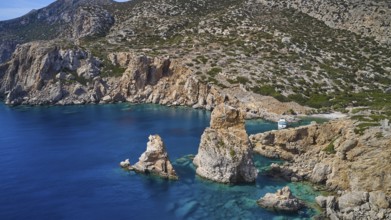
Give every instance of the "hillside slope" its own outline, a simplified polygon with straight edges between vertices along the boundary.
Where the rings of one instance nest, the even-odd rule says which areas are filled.
[[[168,59],[189,70],[190,75],[205,86],[213,87],[220,91],[225,90],[230,91],[236,88],[254,95],[272,96],[282,102],[293,101],[306,106],[327,109],[343,109],[348,106],[369,106],[381,109],[390,98],[391,70],[391,50],[387,45],[371,38],[364,37],[342,29],[349,29],[339,24],[337,29],[331,29],[327,15],[317,20],[311,10],[301,10],[310,15],[291,9],[305,3],[277,4],[270,1],[234,0],[199,1],[195,2],[167,0],[137,0],[121,3],[108,0],[95,1],[81,0],[60,0],[45,8],[32,12],[20,18],[0,23],[0,51],[2,64],[0,68],[0,94],[10,103],[38,104],[40,101],[29,101],[40,93],[45,94],[41,89],[33,88],[20,76],[21,72],[11,68],[22,50],[18,49],[10,56],[17,44],[45,40],[54,48],[73,51],[71,55],[83,50],[89,59],[84,60],[86,65],[95,69],[93,76],[71,69],[65,71],[63,67],[53,68],[50,73],[51,78],[40,79],[35,77],[36,82],[45,85],[56,83],[65,84],[51,79],[62,72],[68,72],[76,77],[67,83],[75,86],[77,81],[82,86],[94,85],[97,78],[105,84],[107,91],[117,91],[118,80],[134,73],[128,67],[128,63],[117,62],[113,57],[119,53],[151,59]],[[68,98],[71,92],[67,90],[61,99],[49,102],[53,104],[65,99],[86,102],[100,102],[104,96],[109,95],[111,101],[126,100],[138,100],[133,93],[121,94],[121,99],[114,99],[111,92],[104,93],[97,99],[84,99]],[[377,16],[387,10],[388,4],[378,3],[375,10],[371,8],[374,22],[382,22],[383,16]],[[22,69],[39,75],[40,68],[34,68],[31,62],[25,62]],[[24,97],[12,96],[8,95],[18,84],[23,91]],[[336,6],[328,7],[327,2],[323,3],[305,4],[329,8],[332,12]],[[293,104],[286,104],[285,113],[291,108],[295,111],[304,112]],[[352,22],[360,22],[360,12],[351,15]],[[45,62],[57,67],[56,58],[48,61],[41,60],[37,63]],[[350,8],[357,3],[347,0],[342,6]],[[385,33],[377,31],[377,35],[386,37],[389,29],[385,28]],[[171,103],[182,103],[175,95]],[[344,8],[337,3],[339,10]],[[361,7],[354,7],[357,12]],[[91,86],[83,90],[91,90]],[[260,110],[254,110],[256,115]]]

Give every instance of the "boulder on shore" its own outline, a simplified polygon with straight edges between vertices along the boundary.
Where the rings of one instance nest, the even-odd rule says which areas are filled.
[[[120,163],[121,167],[141,173],[148,174],[154,174],[164,178],[171,179],[179,179],[170,161],[166,150],[163,141],[159,135],[150,135],[149,140],[146,151],[140,156],[139,161],[135,165],[131,166],[128,160]]]
[[[258,172],[254,165],[252,155],[252,149],[244,125],[244,116],[239,110],[224,104],[219,104],[213,111],[211,117],[211,126],[206,128],[201,138],[201,142],[199,148],[198,153],[192,162],[197,166],[196,173],[200,176],[217,182],[224,183],[255,182]]]
[[[258,205],[264,208],[269,209],[275,211],[292,212],[296,212],[302,208],[304,207],[304,203],[300,200],[293,196],[288,186],[287,186],[273,194],[274,193],[268,193],[263,197],[259,200],[257,202]]]

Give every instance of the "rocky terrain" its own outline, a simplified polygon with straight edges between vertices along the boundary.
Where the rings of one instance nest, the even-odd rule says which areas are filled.
[[[202,177],[218,182],[227,183],[254,182],[257,176],[258,172],[254,165],[252,155],[252,149],[244,125],[244,115],[236,109],[224,104],[220,104],[212,111],[210,127],[206,128],[201,138],[201,142],[199,147],[198,152],[193,161],[197,168],[196,173]]]
[[[163,141],[159,135],[150,135],[146,150],[140,157],[138,162],[132,166],[130,164],[129,159],[126,160],[120,163],[120,166],[125,169],[130,170],[141,173],[148,174],[152,174],[157,175],[163,178],[172,179],[179,179],[170,161]]]
[[[348,220],[361,219],[390,219],[391,215],[390,202],[384,192],[378,191],[370,192],[370,193],[363,191],[355,191],[353,192],[348,192],[337,198],[334,196],[330,196],[326,197],[322,196],[317,197],[316,200],[319,205],[320,206],[325,209],[325,216],[326,216],[333,220],[336,219],[344,219]]]
[[[294,115],[334,110],[349,111],[352,119],[250,136],[255,151],[265,156],[288,160],[284,165],[272,165],[272,172],[294,181],[308,180],[318,184],[324,184],[330,191],[341,191],[339,195],[319,200],[321,206],[326,208],[326,215],[331,218],[376,218],[390,218],[389,208],[384,205],[391,195],[389,165],[391,138],[387,118],[391,118],[391,91],[390,6],[387,1],[351,0],[341,1],[299,0],[289,1],[259,0],[218,0],[212,1],[160,0],[130,1],[122,3],[106,0],[57,0],[46,8],[35,10],[20,18],[0,22],[0,98],[10,105],[58,105],[125,102],[188,106],[213,110],[211,127],[205,130],[195,162],[198,174],[219,182],[252,182],[256,176],[252,163],[250,143],[243,127],[243,118],[263,118],[274,121],[282,117],[292,119]],[[151,170],[171,170],[170,165],[161,167],[161,162]],[[126,160],[121,166],[132,167]],[[142,163],[138,168],[146,170]],[[223,103],[237,109],[227,108]],[[212,169],[217,164],[220,169]]]
[[[373,37],[379,41],[386,44],[391,44],[391,6],[389,1],[382,0],[378,1],[362,0],[347,0],[343,1],[321,0],[309,0],[311,1],[301,0],[278,1],[272,0],[258,0],[263,3],[275,7],[282,7],[293,8],[309,15],[324,22],[330,27],[348,30],[361,35]]]
[[[370,125],[366,122],[347,120],[337,120],[321,125],[314,125],[278,131],[273,131],[250,136],[250,139],[254,146],[254,151],[267,157],[284,159],[288,161],[281,165],[273,164],[270,171],[272,175],[278,175],[292,181],[309,181],[318,184],[324,184],[331,192],[339,192],[340,197],[335,197],[340,202],[339,206],[334,204],[332,208],[341,218],[346,214],[358,216],[364,215],[370,219],[374,212],[378,211],[374,205],[368,204],[368,196],[358,202],[351,198],[344,200],[351,193],[364,192],[368,193],[381,192],[387,197],[386,202],[391,198],[391,175],[390,171],[391,141],[391,131],[387,125],[374,124]],[[385,213],[390,213],[389,206],[382,205]],[[326,210],[329,217],[333,212]],[[329,207],[331,201],[326,200]],[[366,208],[360,206],[364,204]],[[388,215],[384,215],[386,220]],[[352,209],[345,210],[348,207]],[[355,214],[351,214],[354,210]]]
[[[46,40],[70,38],[76,40],[83,37],[101,36],[106,34],[115,21],[113,15],[109,13],[105,6],[112,4],[112,0],[57,0],[45,8],[34,10],[19,18],[0,22],[0,63],[7,61],[16,47],[16,45],[39,40]]]
[[[300,113],[305,113],[309,108],[302,107],[295,103],[282,103],[271,97],[263,97],[257,94],[247,95],[246,90],[240,88],[232,89],[221,89],[213,85],[202,82],[186,67],[178,60],[172,60],[168,57],[158,57],[154,58],[123,52],[108,54],[109,64],[117,69],[112,71],[123,71],[122,76],[114,77],[103,77],[101,68],[103,61],[91,55],[88,51],[78,48],[56,46],[57,41],[41,42],[29,43],[19,46],[10,61],[0,66],[3,71],[0,87],[0,93],[5,94],[5,102],[12,105],[23,104],[41,105],[46,104],[75,104],[121,102],[125,101],[137,103],[155,103],[167,105],[183,105],[211,110],[215,105],[225,101],[247,112],[246,118],[261,117],[273,120],[278,120],[280,114],[287,113],[291,110]]]
[[[268,116],[265,112],[280,114],[306,113],[311,109],[300,107],[297,103],[326,111],[330,109],[343,109],[348,106],[370,106],[377,109],[391,96],[388,92],[390,80],[390,50],[387,46],[347,31],[330,28],[320,21],[307,15],[285,7],[277,7],[264,1],[199,1],[195,2],[163,0],[157,1],[133,1],[121,3],[108,0],[96,1],[86,0],[70,1],[62,0],[17,19],[0,22],[1,61],[0,74],[0,96],[7,100],[9,104],[72,104],[127,101],[186,105],[211,109],[214,105],[211,100],[220,100],[218,93],[223,97],[238,95],[233,105],[248,111],[248,117],[265,117],[274,120],[279,116]],[[145,76],[135,80],[133,76],[135,71],[141,71],[142,75],[151,67],[153,73],[157,61],[170,60],[163,65],[173,69],[162,71],[163,75],[154,76],[150,79]],[[79,60],[80,51],[86,59],[69,69],[64,68],[63,57],[54,51],[65,51],[70,53],[66,59]],[[39,77],[31,77],[26,87],[25,72],[31,75],[45,75],[44,81]],[[160,91],[161,86],[169,86],[179,92]],[[58,91],[60,86],[62,90],[54,97],[48,97],[51,89]],[[81,74],[85,68],[93,69],[93,75]],[[55,76],[61,79],[66,75],[76,75],[74,79],[57,80]],[[51,68],[43,71],[38,65],[44,62]],[[80,87],[86,92],[81,95],[74,95],[74,89],[80,94]],[[42,84],[35,89],[30,88],[32,84]],[[200,99],[198,94],[211,93]],[[15,69],[16,63],[21,63],[21,68]],[[16,90],[6,99],[12,88]],[[38,31],[43,28],[51,31]],[[30,51],[26,49],[35,44]],[[262,108],[253,108],[259,104]],[[265,98],[272,96],[277,99]],[[35,56],[35,52],[42,54]]]

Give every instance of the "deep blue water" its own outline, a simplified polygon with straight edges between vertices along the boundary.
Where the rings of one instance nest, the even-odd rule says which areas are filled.
[[[268,192],[272,192],[288,184],[293,188],[294,194],[309,201],[313,201],[315,192],[307,185],[291,183],[265,176],[264,171],[272,161],[258,156],[254,159],[261,172],[255,184],[235,186],[231,186],[213,183],[196,177],[190,154],[196,154],[201,134],[209,124],[210,113],[204,111],[187,108],[171,108],[153,105],[132,105],[128,104],[110,105],[97,105],[54,107],[24,107],[10,108],[0,103],[0,219],[164,219],[281,219],[308,218],[316,212],[310,208],[297,215],[291,216],[273,213],[258,207],[255,201]],[[119,168],[118,163],[128,157],[134,164],[145,149],[149,134],[159,134],[163,138],[174,166],[180,178],[179,181],[166,181],[155,177],[126,172]],[[254,121],[247,124],[249,133],[274,129],[275,124],[262,121]]]

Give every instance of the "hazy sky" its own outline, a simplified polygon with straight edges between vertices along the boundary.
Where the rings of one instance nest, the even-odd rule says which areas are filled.
[[[55,1],[56,0],[0,0],[0,20],[6,20],[14,18],[19,17],[27,13],[33,9],[38,9],[46,6]],[[128,1],[126,0],[117,0],[115,1],[121,2]]]

